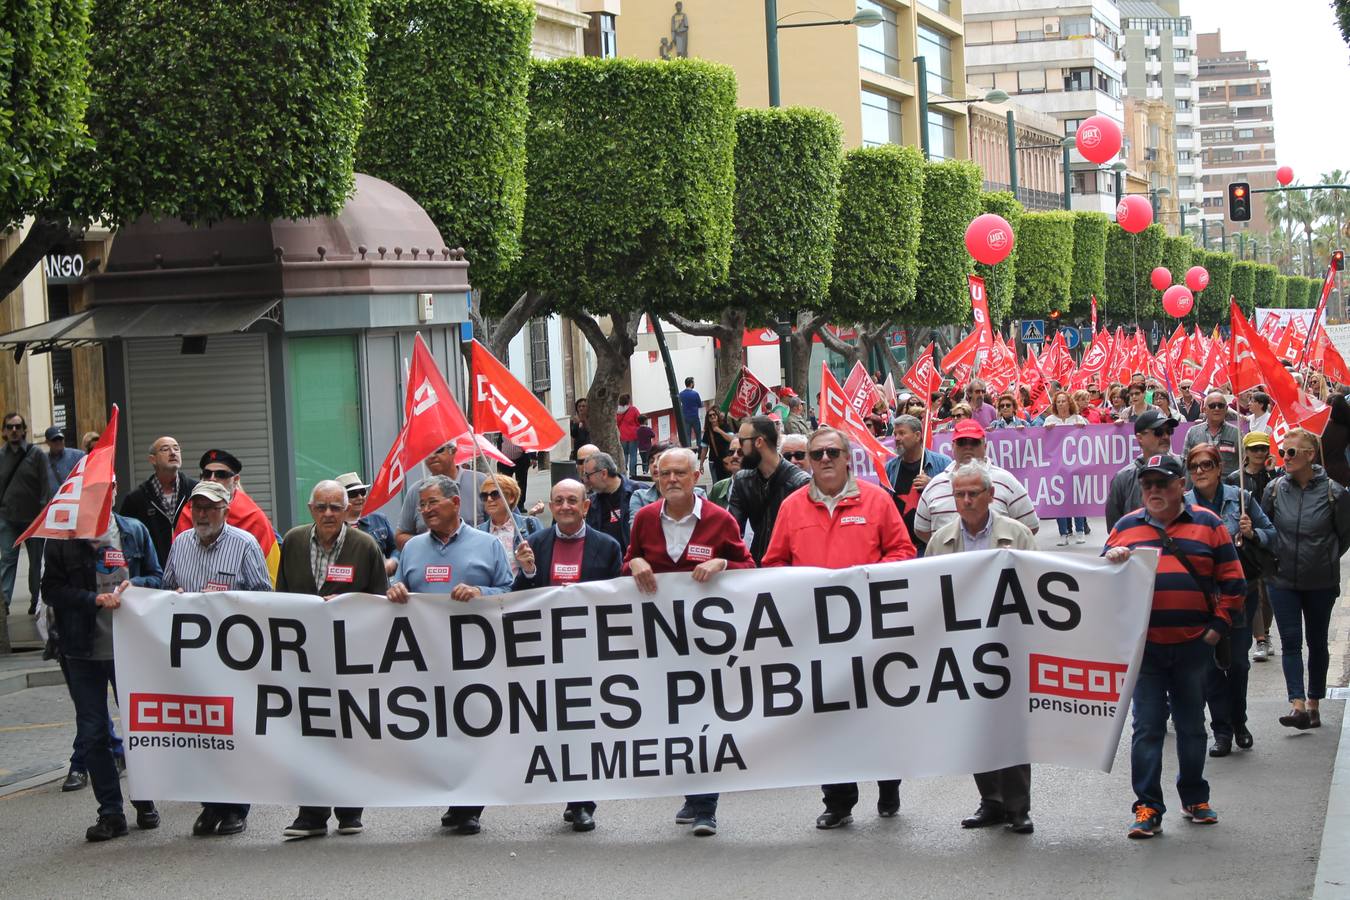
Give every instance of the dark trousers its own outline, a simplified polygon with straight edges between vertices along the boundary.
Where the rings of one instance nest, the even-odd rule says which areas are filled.
[[[1251,663],[1249,653],[1253,640],[1252,624],[1260,615],[1260,582],[1250,582],[1245,604],[1245,625],[1235,625],[1230,629],[1231,645],[1231,660],[1229,669],[1225,671],[1215,665],[1206,673],[1205,699],[1209,710],[1211,731],[1216,738],[1233,738],[1237,726],[1245,727],[1247,720],[1247,696]]]
[[[1206,674],[1214,665],[1213,648],[1198,638],[1188,642],[1176,644],[1146,643],[1133,697],[1133,732],[1131,740],[1131,780],[1137,798],[1135,806],[1145,805],[1162,814],[1166,810],[1161,784],[1162,760],[1169,710],[1175,724],[1178,764],[1177,789],[1184,806],[1209,801],[1210,793],[1204,774],[1206,751],[1204,688]]]
[[[596,803],[592,801],[583,801],[579,802],[570,802],[565,805],[568,812],[574,812],[578,810],[584,810],[589,813],[594,814],[597,807]]]
[[[335,808],[319,806],[301,806],[299,810],[299,818],[318,823],[326,823],[332,813],[336,813],[338,823],[351,819],[359,819],[363,812],[363,808],[347,808],[339,807]]]
[[[1025,815],[1029,813],[1030,799],[1031,764],[1021,764],[989,772],[975,774],[974,779],[981,796],[981,803],[987,807],[1004,810],[1008,815]]]
[[[68,686],[76,711],[77,744],[83,747],[86,770],[99,807],[99,815],[122,815],[124,808],[119,776],[109,736],[107,695],[110,686],[116,691],[113,661],[75,659],[66,660]],[[153,803],[148,801],[132,801],[137,810],[153,808]]]
[[[842,815],[851,814],[852,810],[859,800],[859,788],[857,783],[822,784],[823,802],[827,810]],[[901,779],[878,781],[879,799],[898,801],[898,793]]]
[[[27,527],[27,523],[4,521],[0,529],[0,578],[0,588],[3,592],[5,608],[8,614],[13,596],[18,564],[19,548],[11,545]],[[30,538],[22,543],[28,559],[27,579],[30,599],[30,609],[35,608],[40,596],[41,572],[45,542],[44,538]]]
[[[216,802],[203,802],[202,805],[203,810],[213,811],[222,816],[231,812],[237,813],[242,818],[246,818],[251,808],[251,804],[222,803]]]
[[[481,817],[485,807],[481,806],[468,807],[466,806],[452,806],[448,808],[448,813],[455,824],[461,823],[471,817]]]
[[[715,816],[720,795],[716,793],[685,795],[685,803],[691,810],[695,816],[706,815]]]
[[[1330,620],[1338,593],[1337,589],[1297,590],[1270,587],[1269,593],[1281,639],[1281,659],[1289,700],[1320,700],[1325,697],[1326,679],[1329,663],[1328,633]],[[1307,690],[1305,695],[1302,651],[1306,631],[1307,649]]]
[[[73,742],[70,760],[70,767],[72,771],[87,773],[88,769],[85,760],[86,750],[81,740],[80,732],[77,727],[77,732]],[[107,725],[110,745],[114,756],[121,756],[125,753],[121,739],[117,734],[110,712],[107,716]],[[66,658],[58,652],[57,659],[72,699],[72,703],[75,703],[74,691],[71,687],[71,678]]]

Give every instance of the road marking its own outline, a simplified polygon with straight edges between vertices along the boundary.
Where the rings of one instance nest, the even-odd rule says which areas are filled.
[[[73,726],[75,722],[56,722],[54,723],[39,723],[23,725],[0,727],[0,733],[4,733],[60,727]]]

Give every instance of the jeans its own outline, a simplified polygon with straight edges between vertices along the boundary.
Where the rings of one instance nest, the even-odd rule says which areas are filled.
[[[70,759],[70,770],[87,773],[88,769],[85,761],[86,749],[81,740],[81,735],[77,728],[76,736],[73,741],[72,752]],[[110,712],[107,716],[107,728],[112,751],[115,756],[124,756],[124,750],[121,738],[117,734]],[[71,678],[67,661],[63,655],[58,654],[57,659],[67,685],[73,703],[75,703],[74,691],[71,685]]]
[[[823,802],[827,811],[849,816],[859,799],[858,783],[837,783],[822,785]],[[878,781],[879,796],[882,800],[888,798],[898,800],[898,793],[901,779]]]
[[[107,698],[109,686],[115,690],[115,674],[113,661],[75,659],[67,659],[68,686],[76,711],[77,744],[83,747],[86,770],[99,807],[99,815],[123,815],[124,810],[120,779],[109,736]],[[137,810],[154,808],[151,801],[132,801]]]
[[[1226,737],[1232,739],[1236,726],[1245,726],[1247,721],[1247,695],[1251,663],[1249,651],[1253,642],[1252,624],[1260,614],[1260,581],[1248,582],[1249,587],[1245,603],[1245,624],[1241,626],[1235,624],[1230,631],[1232,649],[1230,666],[1227,671],[1212,666],[1206,676],[1205,699],[1209,709],[1211,730],[1216,738]]]
[[[1151,806],[1160,816],[1165,810],[1161,784],[1162,760],[1169,706],[1175,724],[1178,765],[1177,788],[1182,804],[1187,806],[1209,801],[1209,786],[1203,775],[1207,747],[1204,716],[1204,685],[1208,670],[1214,667],[1213,648],[1198,638],[1188,642],[1176,644],[1146,643],[1133,698],[1133,731],[1131,743],[1131,781],[1137,800],[1135,806]]]
[[[26,528],[27,524],[0,519],[0,588],[3,592],[5,607],[7,613],[13,597],[18,564],[19,548],[13,545]],[[23,544],[28,556],[28,583],[30,608],[35,607],[40,595],[41,569],[45,540],[41,538],[31,538]]]
[[[685,803],[697,818],[703,815],[715,816],[720,795],[716,793],[685,795]]]
[[[1281,639],[1281,659],[1289,700],[1320,700],[1325,697],[1326,679],[1329,663],[1328,634],[1330,620],[1338,593],[1336,588],[1309,590],[1278,588],[1271,586],[1269,593]],[[1302,648],[1306,629],[1308,681],[1306,695],[1304,687]]]
[[[1076,530],[1080,534],[1087,534],[1087,521],[1085,517],[1060,517],[1056,519],[1060,536],[1068,536]]]
[[[621,445],[624,458],[624,464],[629,478],[635,478],[637,474],[638,454],[637,443],[635,439],[632,441],[621,441]]]

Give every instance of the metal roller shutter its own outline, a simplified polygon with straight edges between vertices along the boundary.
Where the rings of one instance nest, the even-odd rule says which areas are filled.
[[[128,408],[122,412],[129,424],[131,457],[136,484],[150,476],[147,452],[154,439],[168,434],[178,440],[183,451],[184,471],[196,478],[199,456],[212,447],[226,450],[237,456],[243,464],[241,479],[244,488],[275,523],[269,383],[265,336],[256,334],[211,335],[205,355],[184,355],[178,338],[134,340],[126,343],[126,360]]]

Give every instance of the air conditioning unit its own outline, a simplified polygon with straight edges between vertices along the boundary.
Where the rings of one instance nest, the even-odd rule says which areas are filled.
[[[1060,29],[1058,22],[1044,23],[1044,33],[1048,35],[1051,34],[1059,34]]]

